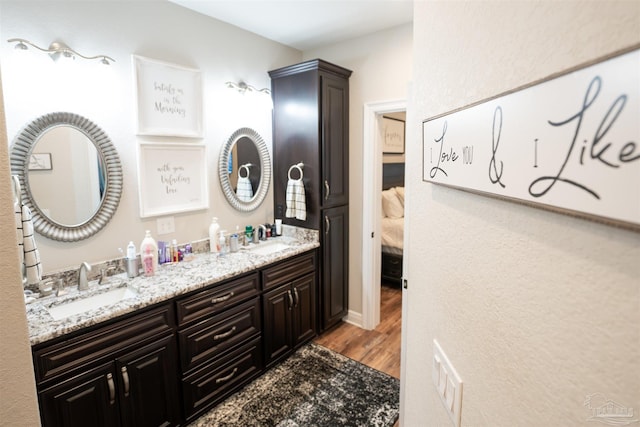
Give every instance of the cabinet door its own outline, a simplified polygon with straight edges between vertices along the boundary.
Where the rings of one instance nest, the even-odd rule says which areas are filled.
[[[322,236],[322,249],[323,253],[321,291],[320,291],[322,311],[322,330],[326,329],[337,323],[347,314],[348,308],[348,210],[346,206],[323,210],[325,221]]]
[[[294,314],[295,317],[293,326],[294,340],[294,347],[306,342],[315,337],[316,333],[316,275],[312,273],[296,280],[292,284],[292,290],[294,294],[294,303],[295,307]]]
[[[322,136],[322,177],[321,184],[323,197],[321,203],[324,208],[348,204],[348,166],[349,162],[348,131],[348,80],[325,74],[321,74],[322,96],[322,112],[321,116]]]
[[[180,419],[177,383],[177,374],[175,337],[171,335],[118,359],[116,363],[116,371],[118,375],[118,385],[124,425],[140,427],[147,426],[168,426],[177,425]]]
[[[43,426],[76,427],[94,426],[99,427],[110,427],[119,425],[119,408],[116,391],[114,367],[113,363],[108,363],[75,377],[40,392],[41,415]]]
[[[265,365],[269,365],[272,362],[288,353],[293,348],[292,335],[292,320],[293,296],[290,285],[285,285],[265,293],[263,297],[264,328],[265,354]]]

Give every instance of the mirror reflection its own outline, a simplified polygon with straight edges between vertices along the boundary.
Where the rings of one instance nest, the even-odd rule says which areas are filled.
[[[34,145],[29,168],[29,182],[34,202],[43,214],[59,224],[70,226],[82,224],[92,218],[100,205],[104,194],[106,181],[104,165],[94,145],[85,134],[72,127],[66,126],[59,126],[44,132]],[[33,164],[37,159],[42,158],[39,154],[44,155],[45,164]]]
[[[271,181],[271,165],[269,153],[266,144],[260,135],[250,128],[240,128],[232,134],[223,147],[219,159],[218,170],[220,181],[223,192],[228,201],[235,209],[246,212],[256,209],[265,199]]]

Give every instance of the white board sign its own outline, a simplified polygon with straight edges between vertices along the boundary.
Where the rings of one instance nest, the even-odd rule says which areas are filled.
[[[176,144],[139,144],[138,167],[140,214],[142,218],[209,208],[208,195],[206,152],[206,146],[201,144],[194,145]]]
[[[519,90],[423,122],[423,181],[436,183],[540,204],[640,226],[640,49],[601,62]]]

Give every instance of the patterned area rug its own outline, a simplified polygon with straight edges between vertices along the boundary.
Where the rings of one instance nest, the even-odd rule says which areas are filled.
[[[232,426],[283,427],[392,426],[399,414],[399,380],[313,343],[303,347],[281,364],[271,369],[262,376],[194,422],[190,427]]]

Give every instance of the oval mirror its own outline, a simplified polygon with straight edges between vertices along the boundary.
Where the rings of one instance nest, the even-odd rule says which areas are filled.
[[[266,144],[260,135],[250,128],[241,128],[234,132],[223,147],[220,155],[218,169],[221,186],[226,198],[235,209],[246,212],[255,210],[265,199],[271,181],[271,170],[270,157]]]
[[[58,112],[44,115],[29,123],[16,138],[11,148],[11,164],[12,174],[18,176],[22,191],[22,201],[31,211],[35,230],[48,238],[61,241],[77,241],[90,237],[103,228],[113,215],[119,203],[122,190],[122,169],[118,155],[108,136],[96,125],[84,117],[71,113]]]

